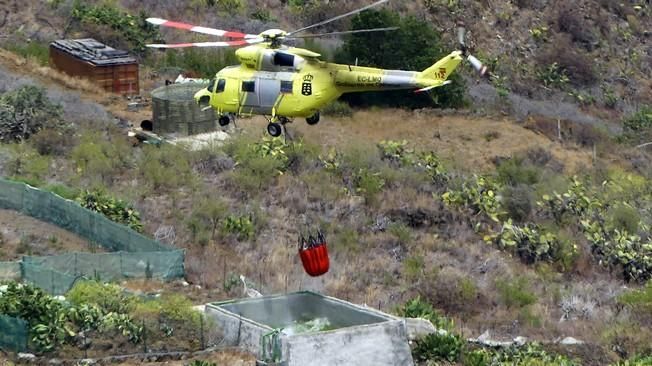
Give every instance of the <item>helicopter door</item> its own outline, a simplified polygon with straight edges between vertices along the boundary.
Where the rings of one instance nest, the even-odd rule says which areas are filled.
[[[281,84],[280,80],[265,78],[258,78],[258,94],[259,98],[260,106],[271,111],[271,109],[275,104],[280,93]]]
[[[256,92],[256,84],[257,84],[255,80],[246,80],[241,82],[241,94],[242,92],[241,101],[241,105],[245,107],[246,109],[255,108],[259,106],[259,102],[258,95]]]

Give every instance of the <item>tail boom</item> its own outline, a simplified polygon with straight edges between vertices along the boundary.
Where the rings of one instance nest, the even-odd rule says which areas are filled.
[[[456,51],[436,62],[435,64],[422,72],[413,71],[391,70],[343,65],[339,65],[335,74],[335,83],[342,93],[370,91],[395,90],[408,89],[417,89],[424,91],[447,84],[447,79],[462,60],[461,52]]]

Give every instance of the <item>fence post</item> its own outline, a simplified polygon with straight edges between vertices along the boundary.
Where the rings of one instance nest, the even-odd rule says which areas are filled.
[[[204,319],[203,314],[200,314],[200,340],[201,350],[203,350],[207,347],[205,347],[204,328]]]
[[[124,276],[123,261],[123,253],[121,250],[119,253],[120,269],[120,273],[121,277],[126,277]]]
[[[51,276],[51,295],[53,296],[55,295],[54,288],[54,271],[52,270],[50,270]]]
[[[75,278],[78,274],[78,266],[77,268],[78,260],[78,254],[76,251],[74,254],[74,272]]]
[[[143,353],[147,353],[147,330],[144,318],[142,321],[143,337]]]

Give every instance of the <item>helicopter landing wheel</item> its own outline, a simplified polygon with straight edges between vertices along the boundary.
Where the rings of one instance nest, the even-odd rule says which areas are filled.
[[[221,127],[223,127],[227,126],[231,122],[231,118],[227,115],[223,115],[219,117],[218,122]]]
[[[317,112],[315,114],[307,118],[306,119],[307,124],[310,125],[316,125],[320,120],[320,114],[321,113]]]
[[[281,135],[282,131],[282,126],[278,123],[274,122],[272,122],[267,125],[267,130],[270,135],[274,137],[277,137]]]

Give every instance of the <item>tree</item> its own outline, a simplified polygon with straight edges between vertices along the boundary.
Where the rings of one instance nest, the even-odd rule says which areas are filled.
[[[352,19],[352,29],[360,29],[390,27],[399,27],[399,29],[390,33],[386,32],[362,33],[350,35],[336,57],[336,62],[352,64],[357,60],[359,65],[392,69],[423,71],[449,52],[442,50],[439,34],[429,23],[419,20],[412,16],[402,18],[398,15],[387,10],[363,12]],[[355,93],[345,95],[344,99],[354,105],[378,105],[398,107],[420,108],[425,107],[459,107],[465,105],[465,85],[462,78],[456,72],[449,78],[453,83],[433,90],[429,93],[415,94],[409,90],[381,92]]]

